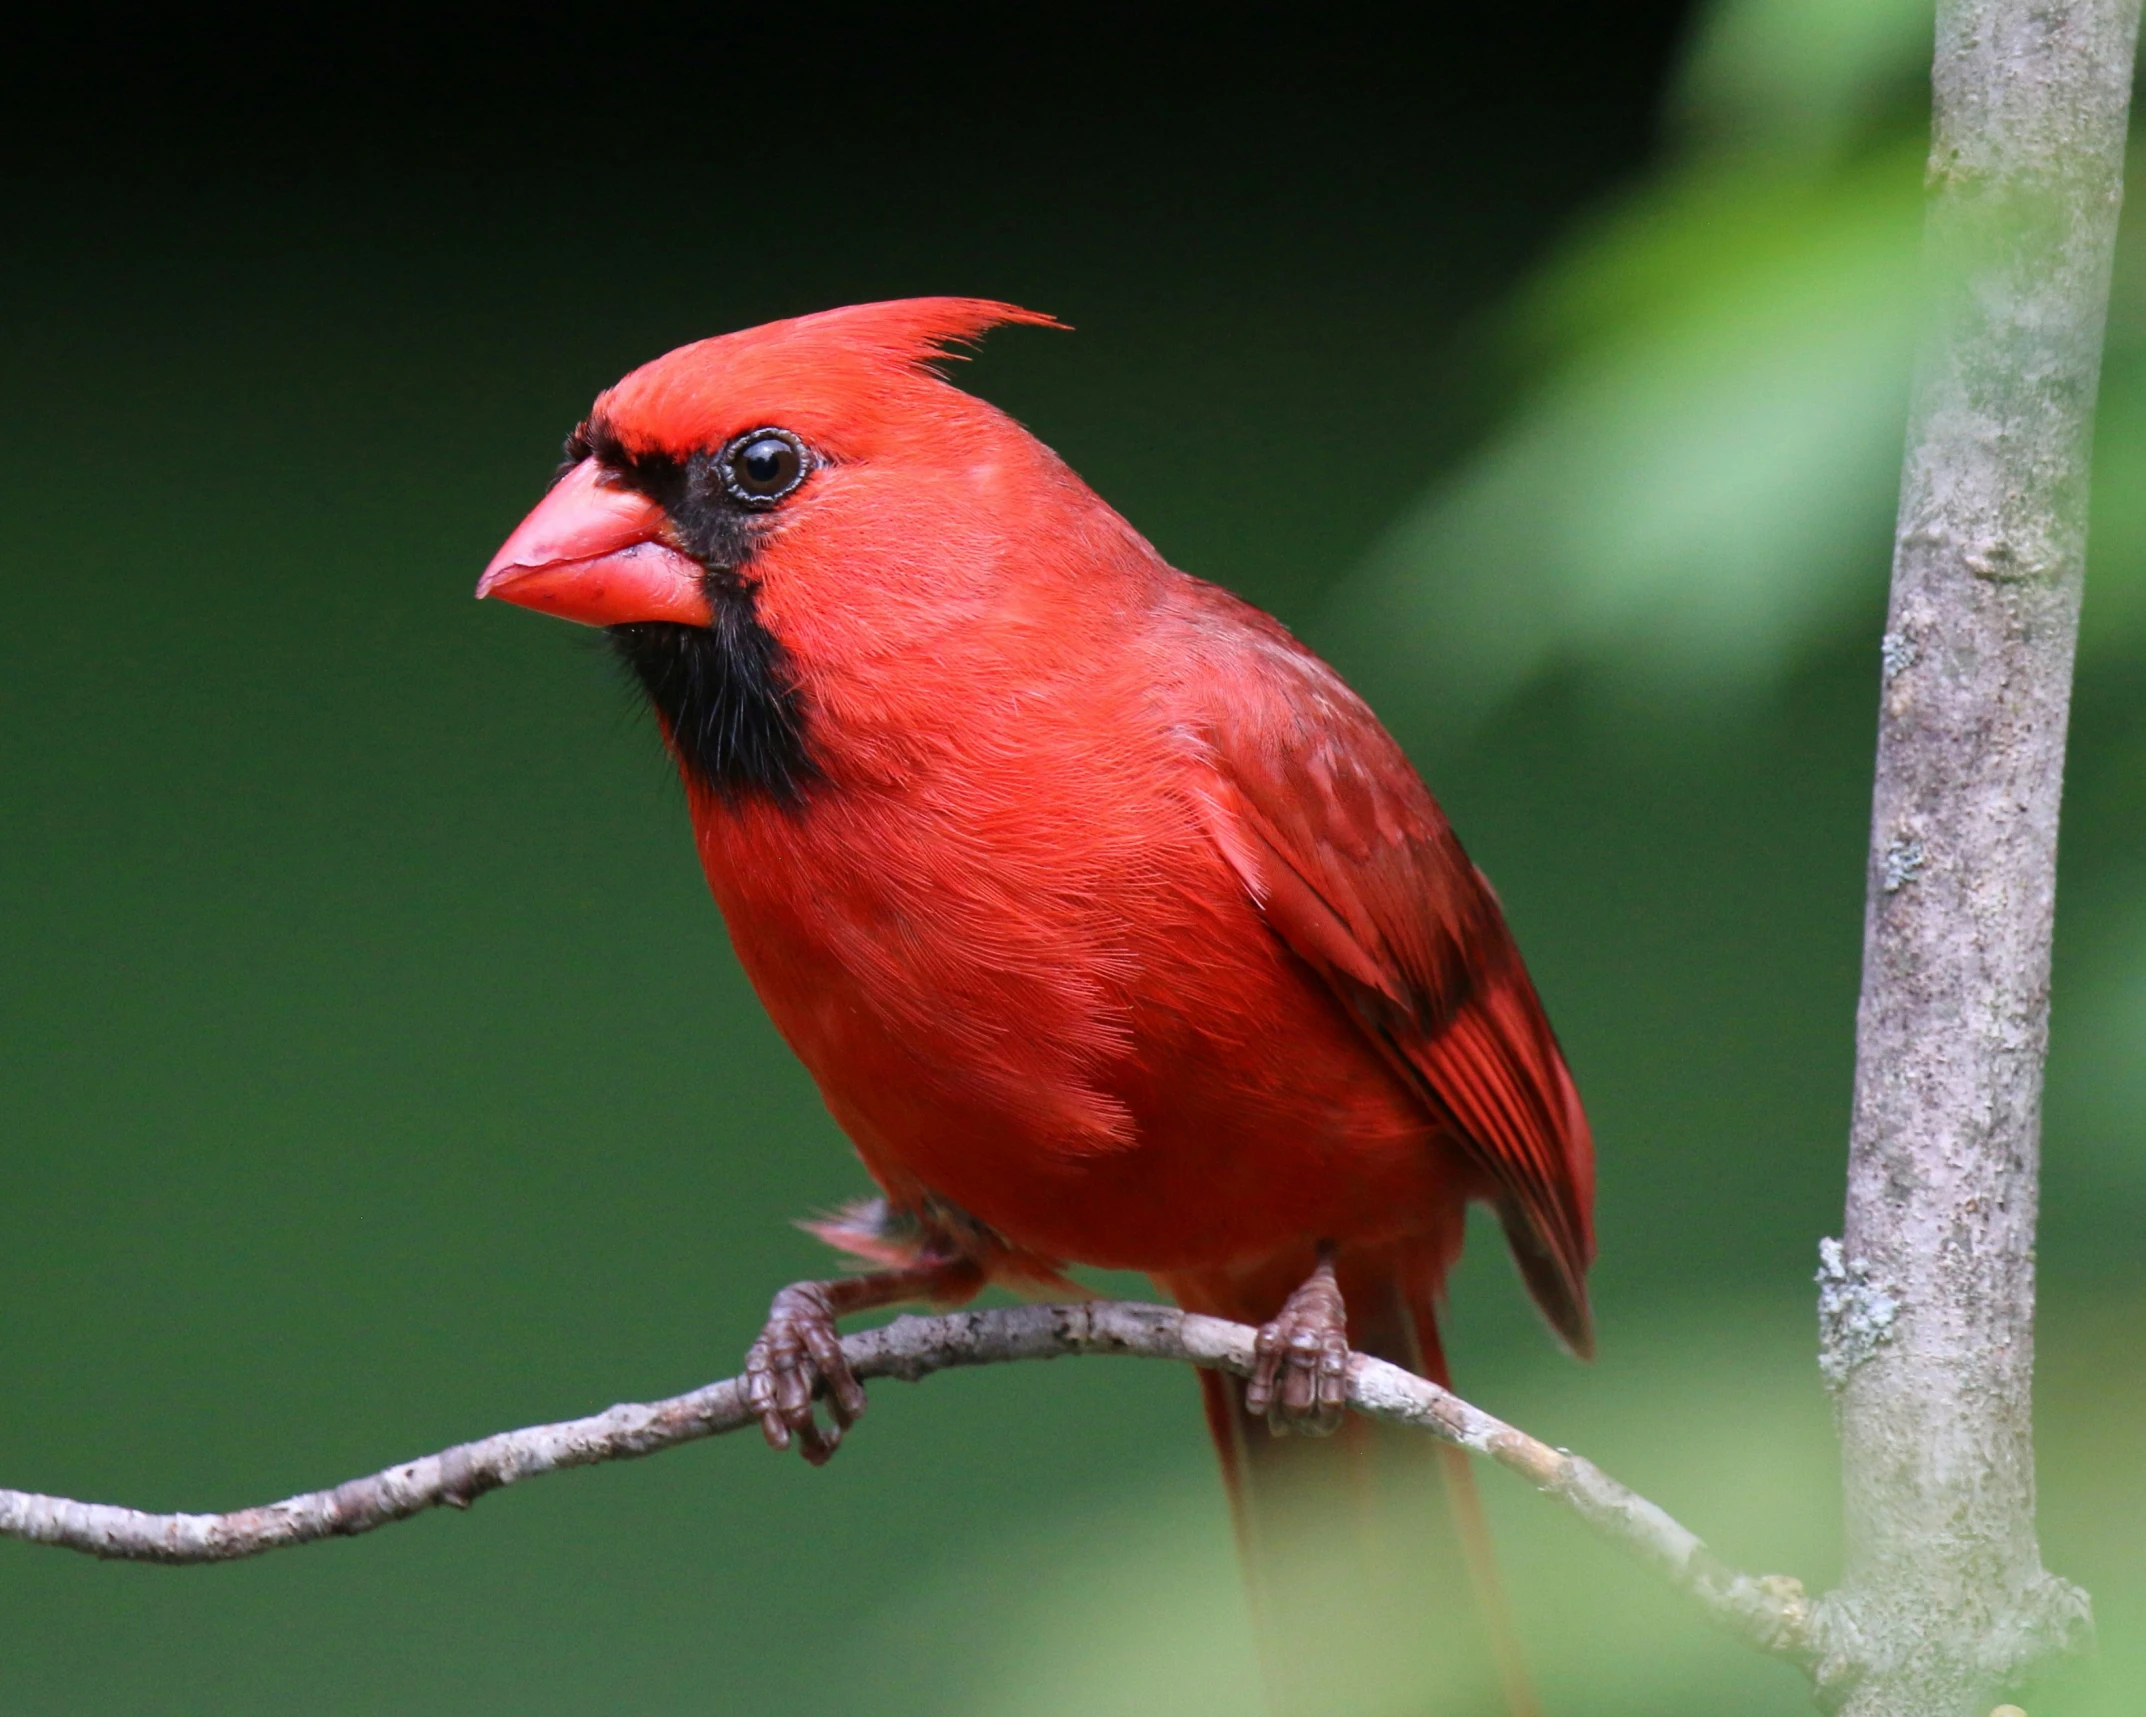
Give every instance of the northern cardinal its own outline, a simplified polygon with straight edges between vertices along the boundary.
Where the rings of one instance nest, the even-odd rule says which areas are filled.
[[[1495,898],[1397,743],[1337,674],[1264,613],[1169,564],[1059,458],[1004,413],[954,388],[933,365],[995,325],[1055,322],[1000,302],[933,297],[836,309],[691,344],[643,366],[597,398],[549,491],[494,557],[476,592],[604,629],[646,693],[682,776],[699,854],[745,972],[884,1195],[816,1227],[876,1270],[782,1290],[747,1365],[767,1441],[824,1461],[865,1404],[834,1334],[837,1316],[913,1298],[958,1303],[988,1281],[1061,1287],[1069,1264],[1144,1271],[1183,1307],[1261,1326],[1260,1364],[1240,1403],[1226,1377],[1200,1376],[1241,1525],[1283,1429],[1322,1434],[1339,1424],[1350,1345],[1446,1379],[1435,1314],[1471,1199],[1494,1207],[1533,1299],[1570,1349],[1590,1350],[1592,1141],[1574,1085]],[[1316,492],[1322,448],[1294,477]]]

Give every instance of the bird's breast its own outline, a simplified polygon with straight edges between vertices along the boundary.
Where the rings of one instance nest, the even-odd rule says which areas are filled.
[[[1320,985],[1271,935],[1199,820],[1177,751],[1116,741],[1075,754],[1007,750],[890,783],[844,781],[837,766],[796,806],[695,798],[699,852],[742,964],[776,1023],[882,1185],[925,1188],[977,1216],[1026,1250],[1075,1262],[1156,1270],[1255,1256],[1323,1221],[1340,1233],[1390,1228],[1426,1201],[1426,1119]]]

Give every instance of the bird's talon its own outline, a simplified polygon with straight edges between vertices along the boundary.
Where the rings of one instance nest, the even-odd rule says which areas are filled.
[[[784,1451],[795,1443],[806,1462],[818,1467],[831,1458],[846,1431],[864,1411],[867,1397],[842,1350],[831,1298],[820,1284],[801,1282],[776,1294],[767,1322],[746,1356],[747,1396],[771,1448]],[[831,1425],[823,1428],[815,1416],[815,1396],[824,1390]]]
[[[1261,1327],[1255,1341],[1255,1367],[1245,1389],[1248,1413],[1266,1418],[1273,1435],[1328,1436],[1338,1429],[1346,1410],[1349,1358],[1345,1305],[1329,1261],[1323,1260],[1312,1276],[1292,1294],[1275,1320]]]

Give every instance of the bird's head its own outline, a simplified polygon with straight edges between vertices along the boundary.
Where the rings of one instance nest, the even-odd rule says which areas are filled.
[[[1060,326],[1049,316],[975,299],[926,298],[856,306],[783,321],[685,346],[643,366],[603,393],[570,437],[551,489],[493,557],[475,592],[609,631],[656,705],[683,766],[726,796],[754,788],[794,795],[811,775],[794,657],[819,657],[831,633],[846,647],[896,651],[964,605],[952,582],[961,567],[993,563],[986,541],[1035,494],[1037,473],[1064,469],[1005,415],[950,386],[931,366],[952,347],[1003,323]]]

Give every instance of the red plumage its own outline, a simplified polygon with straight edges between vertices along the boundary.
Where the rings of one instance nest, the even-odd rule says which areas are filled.
[[[1262,612],[1173,568],[1051,452],[1005,414],[951,387],[930,361],[996,323],[1050,320],[997,303],[930,298],[834,311],[690,345],[635,372],[599,399],[580,438],[612,526],[534,514],[487,574],[487,588],[586,621],[677,620],[677,591],[638,613],[634,581],[693,560],[716,625],[763,627],[807,772],[794,792],[686,770],[698,851],[747,974],[895,1211],[938,1245],[958,1229],[990,1275],[1047,1279],[1069,1263],[1144,1270],[1187,1307],[1259,1323],[1272,1317],[1327,1244],[1362,1328],[1435,1355],[1430,1315],[1474,1199],[1497,1207],[1533,1296],[1570,1346],[1587,1351],[1592,1146],[1572,1081],[1494,897],[1397,744],[1335,673]],[[717,496],[710,539],[744,547],[715,569],[653,471],[732,471],[741,437],[780,430],[800,448],[804,475],[781,497]]]

